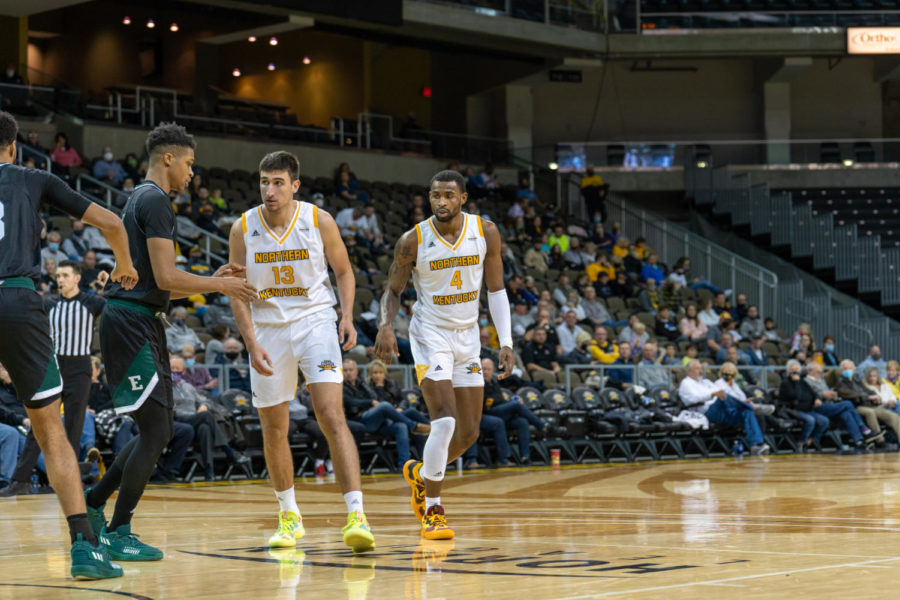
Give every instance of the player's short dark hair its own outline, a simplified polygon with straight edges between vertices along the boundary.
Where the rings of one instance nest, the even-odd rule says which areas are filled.
[[[159,125],[148,134],[146,141],[146,149],[148,154],[152,156],[153,154],[167,148],[187,148],[196,149],[196,142],[193,135],[189,134],[184,127],[174,122],[164,122]]]
[[[460,194],[466,193],[466,184],[465,179],[458,171],[452,170],[443,170],[434,175],[428,188],[432,187],[435,182],[456,182]]]
[[[75,274],[81,274],[82,271],[81,264],[75,261],[70,260],[66,260],[60,262],[57,268],[68,267],[72,269]]]
[[[296,181],[299,177],[300,166],[298,157],[288,151],[276,151],[268,154],[263,157],[259,164],[259,172],[269,172],[284,171],[288,173],[291,182]]]
[[[0,148],[5,148],[11,145],[16,139],[18,132],[18,125],[13,115],[3,110],[0,114]]]

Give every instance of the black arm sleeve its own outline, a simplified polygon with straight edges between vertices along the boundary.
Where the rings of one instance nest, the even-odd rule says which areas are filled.
[[[70,215],[80,219],[92,202],[71,188],[57,176],[43,171],[34,170],[29,172],[29,179],[37,181],[40,186],[40,193],[33,196]]]

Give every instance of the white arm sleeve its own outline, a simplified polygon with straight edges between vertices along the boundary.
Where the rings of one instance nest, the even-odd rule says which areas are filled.
[[[500,347],[508,347],[512,348],[511,323],[511,312],[506,290],[499,290],[494,292],[488,292],[488,303],[491,316],[498,335]]]

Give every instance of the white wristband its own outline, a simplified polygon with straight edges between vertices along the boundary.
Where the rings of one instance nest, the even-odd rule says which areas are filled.
[[[488,292],[488,303],[491,316],[499,338],[500,348],[507,347],[512,348],[511,321],[511,312],[506,290],[499,290],[492,292]]]

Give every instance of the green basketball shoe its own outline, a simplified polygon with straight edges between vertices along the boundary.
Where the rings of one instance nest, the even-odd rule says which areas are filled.
[[[87,498],[92,488],[87,488],[84,493],[85,498],[86,510],[91,527],[95,535],[99,536],[107,524],[104,512],[105,504],[97,508],[92,508],[87,502]]]
[[[76,540],[71,547],[71,557],[72,565],[70,571],[72,578],[99,579],[120,577],[124,574],[121,566],[110,561],[109,555],[105,547],[101,544],[93,546],[82,538],[82,534],[78,534]]]
[[[110,533],[105,526],[98,538],[99,542],[106,548],[111,558],[123,561],[156,561],[163,559],[163,552],[156,548],[140,542],[136,534],[131,533],[130,524],[125,524]]]

